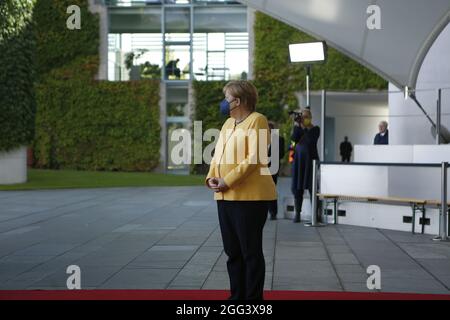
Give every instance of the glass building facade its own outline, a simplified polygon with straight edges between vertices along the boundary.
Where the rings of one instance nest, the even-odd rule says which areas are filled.
[[[103,2],[108,8],[108,81],[123,81],[145,79],[161,79],[164,89],[165,113],[165,153],[164,166],[166,170],[187,172],[187,166],[172,164],[169,156],[174,143],[169,141],[172,130],[181,128],[190,129],[190,118],[188,105],[192,80],[204,81],[246,79],[249,67],[249,37],[247,27],[247,8],[236,1],[176,0],[155,1],[151,0],[107,0]]]
[[[107,1],[109,19],[108,52],[108,79],[113,81],[136,80],[142,78],[160,78],[166,80],[224,80],[245,78],[248,71],[248,47],[247,14],[246,7],[235,2],[219,1],[167,1],[163,3],[159,1]]]

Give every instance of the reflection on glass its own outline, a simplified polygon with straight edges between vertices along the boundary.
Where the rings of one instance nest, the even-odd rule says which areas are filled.
[[[193,36],[193,61],[192,61],[194,77],[198,80],[206,80],[206,72],[207,62],[206,55],[207,37],[207,33],[194,33]]]
[[[122,6],[127,7],[131,6],[144,5],[158,5],[162,4],[163,0],[105,0],[105,4],[111,6]]]
[[[191,2],[188,0],[165,0],[165,3],[168,4],[188,4]]]
[[[185,44],[189,44],[190,40],[190,33],[166,33],[165,36],[165,41],[170,43],[177,42],[177,43],[184,42]]]
[[[224,51],[225,49],[225,33],[208,33],[207,36],[207,47],[208,51]]]
[[[167,103],[167,116],[182,117],[186,116],[187,114],[187,104],[183,103]]]
[[[225,4],[223,3],[230,4],[241,4],[237,1],[233,0],[193,0],[194,3],[218,3]]]
[[[137,34],[109,34],[108,73],[108,79],[114,81],[134,80],[145,79],[157,79],[161,78],[162,59],[162,34],[158,33],[141,33]]]
[[[217,80],[246,79],[248,70],[248,33],[194,33],[193,38],[193,73],[196,80]],[[163,68],[162,39],[162,33],[137,33],[135,34],[109,34],[108,63],[108,79],[113,81],[136,80],[145,78],[150,79],[159,79]],[[169,33],[165,35],[166,45],[165,64],[166,80],[186,80],[191,79],[190,72],[190,46],[184,43],[189,43],[190,33]]]
[[[169,6],[163,9],[165,34],[161,33],[159,27],[155,29],[153,25],[156,20],[147,14],[142,17],[136,33],[110,33],[109,37],[108,64],[108,80],[120,80],[157,79],[162,74],[166,74],[166,80],[192,80],[191,74],[198,80],[210,81],[215,80],[246,79],[248,70],[248,33],[239,31],[229,32],[229,25],[234,23],[242,12],[238,10],[239,14],[227,11],[223,19],[219,18],[225,14],[215,14],[211,8],[211,13],[207,10],[196,11],[198,20],[203,23],[194,24],[197,31],[193,33],[191,43],[190,22],[191,6]],[[204,27],[205,22],[215,22],[210,29]],[[117,20],[116,23],[119,27],[123,21]],[[176,4],[183,2],[175,0],[172,2]],[[146,33],[138,32],[145,29]]]
[[[120,80],[121,57],[121,53],[120,34],[109,34],[108,37],[108,80],[112,81],[116,80]]]
[[[171,80],[186,80],[190,79],[190,46],[184,45],[171,45],[166,47],[166,54],[165,59],[166,63],[165,68],[166,75],[166,79]]]
[[[229,78],[227,79],[234,80],[246,80],[248,72],[248,49],[238,49],[234,50],[226,50],[226,60],[227,62],[226,67],[228,72]]]
[[[188,99],[188,88],[185,86],[179,87],[175,87],[169,86],[166,93],[167,99],[167,115],[170,117],[188,117],[187,111]]]
[[[176,5],[178,4],[183,5],[191,3],[191,2],[201,4],[209,4],[207,3],[216,4],[241,4],[237,1],[229,0],[191,0],[193,1],[187,0],[104,0],[105,4],[109,6],[118,6],[127,7],[131,6],[154,5],[162,5],[160,4]]]
[[[165,29],[166,33],[190,33],[190,8],[180,7],[169,7],[165,9]]]
[[[194,75],[197,80],[219,80],[242,79],[246,79],[248,70],[248,33],[195,33],[193,39],[193,71]]]

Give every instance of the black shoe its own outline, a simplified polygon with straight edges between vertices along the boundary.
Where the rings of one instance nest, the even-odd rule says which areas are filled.
[[[296,213],[294,218],[293,221],[294,223],[298,223],[301,222],[300,213]]]
[[[277,220],[277,219],[276,215],[270,215],[270,220]]]

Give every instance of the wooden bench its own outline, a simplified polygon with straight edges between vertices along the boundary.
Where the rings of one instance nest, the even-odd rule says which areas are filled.
[[[441,205],[441,201],[439,200],[426,200],[426,204],[430,206],[436,207],[440,207]],[[447,204],[449,208],[450,206],[450,201]]]
[[[388,204],[406,205],[410,205],[412,210],[412,233],[415,234],[415,221],[416,213],[419,212],[422,214],[422,227],[421,232],[423,235],[425,226],[426,211],[425,207],[427,203],[427,200],[411,198],[391,197],[360,196],[349,195],[335,194],[327,194],[317,193],[317,197],[324,202],[323,211],[326,215],[326,211],[330,202],[334,204],[334,224],[337,224],[337,217],[338,205],[339,201],[364,202],[372,202]]]

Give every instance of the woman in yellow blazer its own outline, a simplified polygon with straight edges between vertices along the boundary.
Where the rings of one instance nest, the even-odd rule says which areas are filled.
[[[220,105],[220,111],[224,114],[230,116],[223,125],[210,166],[209,172],[205,181],[207,186],[215,192],[214,197],[217,202],[219,219],[224,249],[228,257],[227,266],[230,282],[231,295],[228,299],[237,300],[263,300],[263,293],[265,273],[265,264],[262,245],[262,232],[267,217],[269,201],[275,200],[277,196],[274,183],[267,166],[268,160],[267,153],[270,142],[270,133],[267,119],[261,114],[255,111],[257,99],[257,91],[253,84],[247,81],[231,81],[223,89],[225,98]]]

